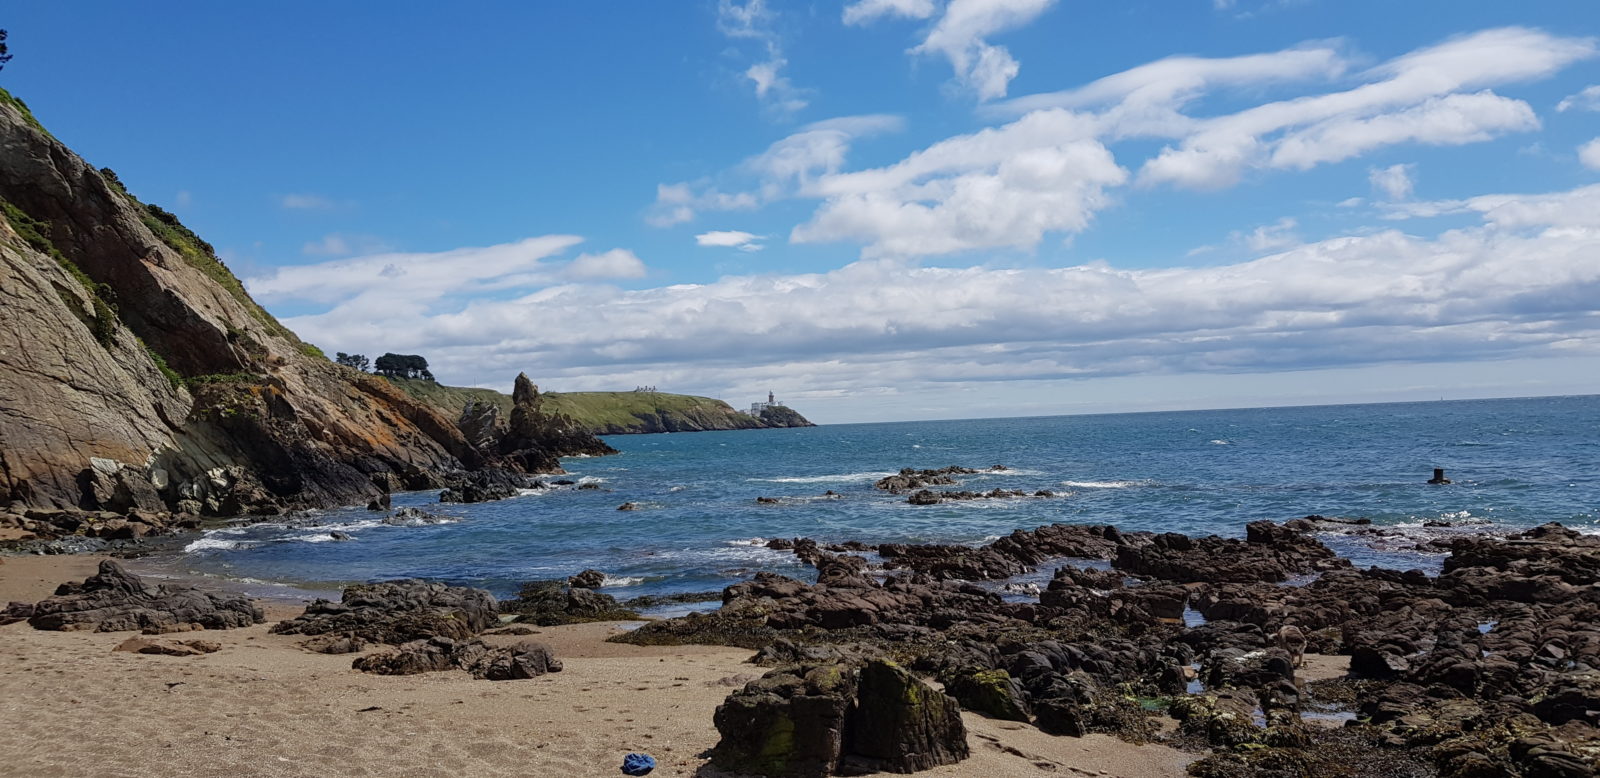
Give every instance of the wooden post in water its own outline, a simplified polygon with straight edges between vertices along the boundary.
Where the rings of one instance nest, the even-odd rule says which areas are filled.
[[[1427,483],[1435,485],[1452,484],[1451,480],[1445,477],[1445,470],[1442,468],[1434,468],[1433,473],[1433,477]]]

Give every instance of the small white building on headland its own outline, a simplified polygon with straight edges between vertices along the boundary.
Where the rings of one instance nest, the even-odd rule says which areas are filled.
[[[787,406],[783,403],[776,400],[773,392],[769,391],[768,401],[764,403],[760,402],[753,403],[748,412],[751,416],[760,416],[763,411],[770,408],[783,408]]]

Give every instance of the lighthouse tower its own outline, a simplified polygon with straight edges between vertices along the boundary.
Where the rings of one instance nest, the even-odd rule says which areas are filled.
[[[769,390],[768,404],[775,404],[775,394]]]

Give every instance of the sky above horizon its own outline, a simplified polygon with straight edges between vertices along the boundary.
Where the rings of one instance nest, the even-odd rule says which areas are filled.
[[[1340,0],[891,0],[526,3],[197,3],[87,1],[20,5],[0,14],[14,57],[0,78],[60,140],[205,236],[269,311],[326,352],[424,354],[441,382],[506,389],[519,370],[555,392],[655,387],[747,404],[772,392],[819,423],[1586,393],[1600,388],[1600,11],[1593,0],[1506,3]]]

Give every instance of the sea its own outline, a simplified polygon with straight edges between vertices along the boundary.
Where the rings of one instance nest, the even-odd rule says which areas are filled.
[[[395,495],[394,506],[414,506],[447,517],[444,524],[393,527],[362,508],[338,509],[213,528],[171,552],[139,562],[144,571],[176,576],[231,579],[266,597],[330,596],[345,584],[412,576],[486,588],[504,598],[528,580],[562,578],[592,567],[607,574],[606,592],[620,598],[717,590],[764,570],[807,579],[815,573],[789,553],[765,548],[768,539],[806,537],[824,541],[982,544],[1014,531],[1054,523],[1114,524],[1123,529],[1242,537],[1247,522],[1320,516],[1371,521],[1370,527],[1333,526],[1321,539],[1359,564],[1436,572],[1444,556],[1418,544],[1460,533],[1506,533],[1553,521],[1587,532],[1600,532],[1600,396],[1559,397],[831,425],[811,428],[610,436],[619,456],[564,459],[572,484],[528,491],[515,498],[482,504],[440,504],[434,491]],[[921,507],[874,488],[874,482],[903,468],[939,468],[950,464],[985,470],[944,489],[1050,491],[1054,496],[963,501]],[[1435,467],[1446,468],[1451,485],[1427,484]]]

